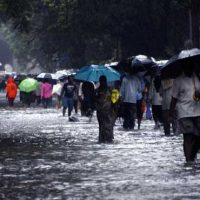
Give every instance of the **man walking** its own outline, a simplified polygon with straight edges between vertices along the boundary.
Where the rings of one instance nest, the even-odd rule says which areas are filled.
[[[62,98],[63,106],[63,116],[65,116],[66,109],[68,108],[68,115],[70,121],[70,117],[73,109],[74,103],[73,96],[74,98],[74,93],[76,90],[76,85],[73,80],[73,78],[74,77],[70,76],[69,75],[68,80],[64,85],[62,89],[61,96],[63,99]]]
[[[172,99],[170,107],[170,112],[171,116],[174,112],[176,104],[177,106],[179,123],[179,127],[184,139],[183,145],[185,157],[187,162],[195,160],[197,154],[200,147],[200,82],[199,78],[195,75],[194,71],[193,62],[189,61],[183,63],[183,74],[175,79],[172,91]]]
[[[122,82],[120,90],[121,95],[123,103],[124,109],[124,117],[123,128],[126,130],[130,129],[134,129],[135,124],[136,108],[136,103],[137,99],[136,98],[136,94],[137,92],[141,92],[141,84],[138,78],[134,75],[127,74],[123,79]]]

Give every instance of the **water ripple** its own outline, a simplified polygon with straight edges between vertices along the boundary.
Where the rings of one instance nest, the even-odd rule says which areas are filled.
[[[119,120],[114,128],[115,132],[115,140],[113,144],[98,144],[98,124],[94,116],[93,121],[89,123],[87,118],[79,116],[80,122],[73,123],[62,117],[60,111],[52,109],[31,109],[20,109],[16,111],[2,109],[0,113],[1,117],[0,128],[0,199],[93,199],[128,199],[147,200],[173,199],[177,200],[182,199],[199,199],[200,193],[200,160],[192,164],[185,164],[182,148],[182,136],[164,137],[162,130],[153,130],[153,121],[143,121],[140,131],[129,131],[125,132],[121,130]]]

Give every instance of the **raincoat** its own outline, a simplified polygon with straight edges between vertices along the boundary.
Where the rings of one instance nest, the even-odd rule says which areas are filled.
[[[48,83],[43,83],[41,86],[41,98],[44,99],[42,98],[46,99],[51,97],[52,95],[52,85]]]
[[[9,99],[15,99],[17,94],[17,86],[13,78],[10,78],[7,80],[6,91],[7,92],[6,97]]]

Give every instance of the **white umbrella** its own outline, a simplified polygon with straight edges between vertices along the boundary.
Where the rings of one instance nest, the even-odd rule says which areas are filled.
[[[56,74],[48,73],[40,73],[37,77],[37,78],[42,79],[52,79],[56,80],[57,79],[55,75]]]
[[[70,75],[69,74],[67,71],[68,70],[60,70],[58,71],[54,74],[56,79],[61,79]]]

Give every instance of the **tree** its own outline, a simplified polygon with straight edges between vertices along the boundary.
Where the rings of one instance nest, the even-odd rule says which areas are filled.
[[[104,63],[112,60],[117,61],[123,58],[139,54],[145,54],[159,58],[165,58],[171,56],[182,48],[185,40],[189,38],[188,23],[183,23],[183,20],[188,19],[188,9],[192,8],[192,19],[193,23],[192,30],[192,37],[195,45],[199,39],[199,30],[196,29],[199,27],[199,0],[191,0],[191,5],[189,0],[153,0],[149,1],[143,0],[70,0],[36,0],[32,1],[26,0],[1,0],[0,7],[1,23],[5,24],[2,29],[14,53],[19,59],[21,64],[24,65],[32,60],[50,71],[55,71],[56,68],[77,67],[93,63]]]

